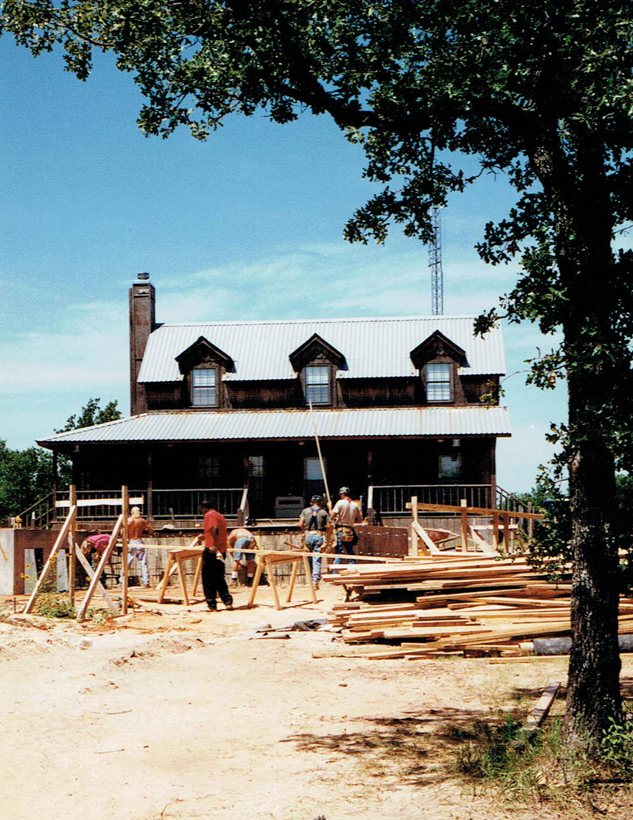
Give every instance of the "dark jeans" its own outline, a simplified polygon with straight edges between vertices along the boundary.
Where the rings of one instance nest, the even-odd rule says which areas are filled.
[[[202,557],[202,582],[205,598],[208,606],[212,609],[216,608],[216,598],[217,594],[225,605],[232,605],[233,599],[229,592],[225,577],[225,561],[214,552],[205,548]]]

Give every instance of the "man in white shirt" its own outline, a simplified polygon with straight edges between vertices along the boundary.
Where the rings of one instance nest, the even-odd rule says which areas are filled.
[[[353,525],[361,520],[361,515],[359,507],[350,497],[350,491],[348,487],[341,487],[339,491],[340,498],[333,508],[332,515],[334,521],[337,540],[335,552],[339,557],[344,551],[349,555],[355,555],[354,548],[359,539]],[[341,563],[341,558],[337,557],[334,561],[334,565]],[[348,565],[355,564],[355,560],[349,560]]]

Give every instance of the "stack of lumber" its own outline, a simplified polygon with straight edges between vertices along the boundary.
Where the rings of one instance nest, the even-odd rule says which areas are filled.
[[[342,639],[349,644],[376,642],[400,643],[368,657],[383,658],[407,657],[411,658],[455,654],[481,654],[510,655],[525,654],[525,643],[535,638],[566,636],[570,633],[570,583],[548,583],[545,576],[531,570],[524,559],[502,560],[479,556],[442,557],[423,558],[415,562],[369,567],[352,567],[325,578],[332,583],[345,585],[348,591],[355,591],[362,600],[336,605],[328,617],[329,623],[342,629]],[[633,599],[622,599],[620,607],[620,634],[633,634]],[[399,602],[376,599],[399,595]]]

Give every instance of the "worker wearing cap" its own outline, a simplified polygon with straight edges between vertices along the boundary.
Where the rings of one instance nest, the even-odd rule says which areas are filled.
[[[309,551],[313,553],[312,564],[312,577],[314,588],[318,589],[321,576],[321,549],[324,543],[327,531],[331,524],[330,516],[321,506],[321,496],[313,495],[311,499],[311,506],[304,509],[301,514],[298,523],[301,530],[304,534],[304,542]]]
[[[334,522],[337,541],[335,549],[335,553],[339,556],[345,551],[349,555],[355,555],[354,548],[359,539],[353,525],[361,520],[361,515],[359,507],[350,497],[350,489],[342,486],[339,491],[340,498],[335,505],[332,512]],[[341,558],[336,557],[333,564],[341,564]],[[348,563],[349,565],[357,563],[352,559]]]

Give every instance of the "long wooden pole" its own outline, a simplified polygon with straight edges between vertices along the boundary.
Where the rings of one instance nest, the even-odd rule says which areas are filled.
[[[75,515],[72,520],[68,533],[68,542],[67,546],[68,562],[68,575],[69,597],[70,602],[74,607],[75,601],[76,573],[76,561],[75,557],[76,539],[76,520],[77,516]],[[69,499],[71,507],[77,508],[77,494],[75,485],[70,485],[69,490]]]
[[[121,489],[121,495],[122,521],[121,530],[122,548],[121,559],[122,601],[121,614],[126,615],[128,611],[128,548],[129,550],[128,535],[129,497],[128,487],[124,484]]]
[[[332,508],[330,496],[321,448],[311,401],[309,401],[308,404],[312,422],[317,449],[319,459],[326,492],[327,504],[328,510],[332,515]]]

